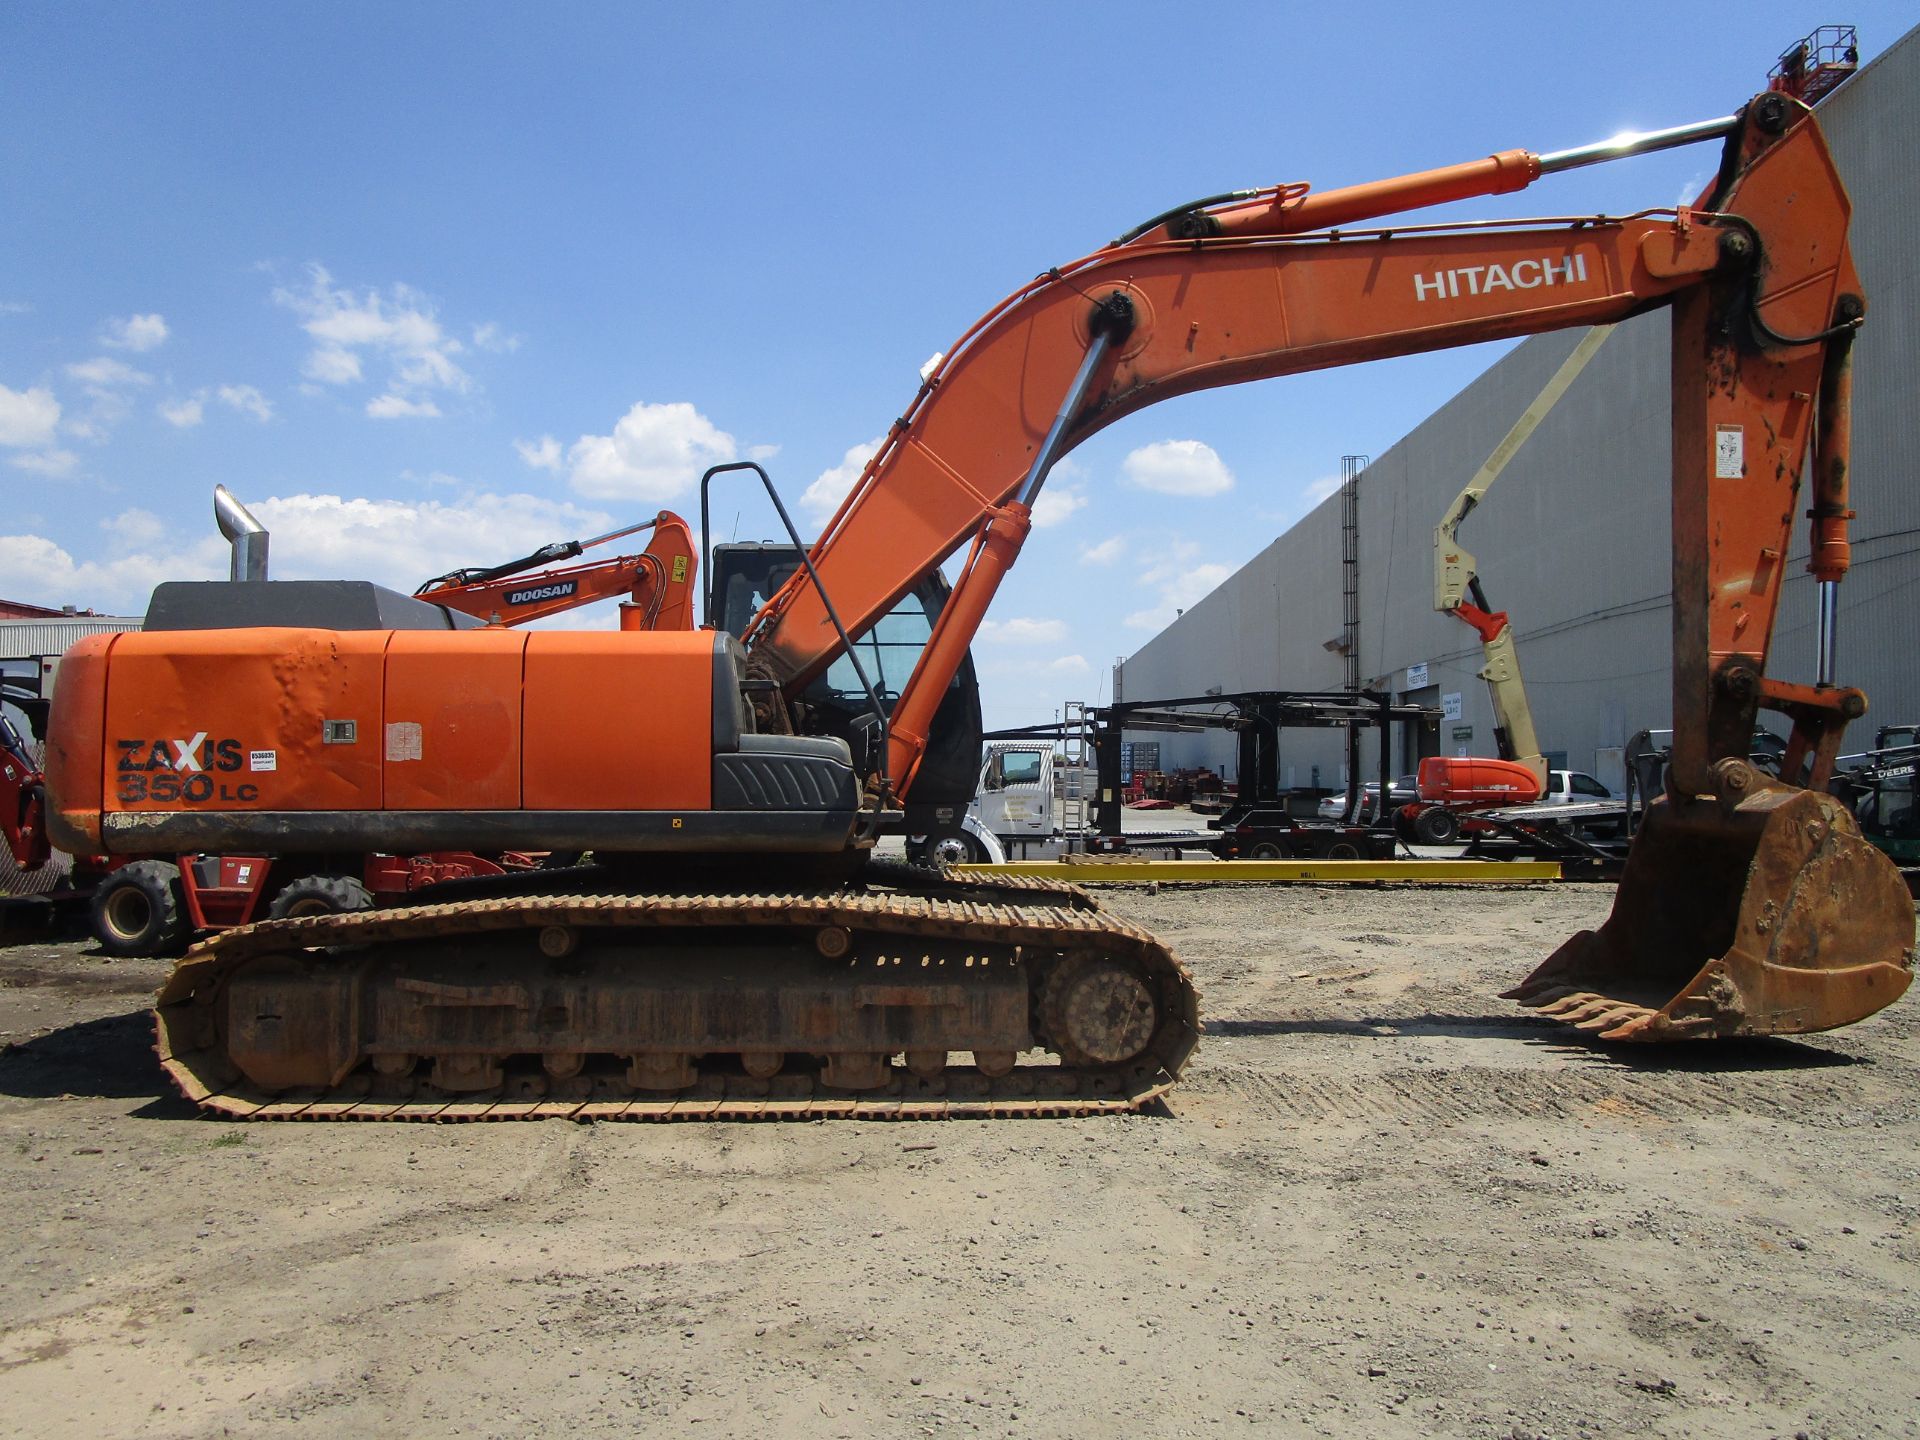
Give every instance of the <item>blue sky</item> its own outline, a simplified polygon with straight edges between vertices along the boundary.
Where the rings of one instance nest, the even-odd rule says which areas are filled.
[[[1843,17],[1794,5],[1148,5],[103,5],[11,3],[0,15],[0,597],[138,613],[155,581],[222,572],[208,496],[225,482],[269,523],[278,576],[358,576],[409,589],[422,578],[677,508],[697,518],[694,478],[714,459],[761,457],[806,525],[913,394],[919,367],[1011,288],[1177,202],[1215,191],[1303,178],[1324,189],[1519,147],[1547,150],[1729,112],[1759,87],[1779,52],[1822,21],[1856,23],[1868,59],[1912,23],[1904,5],[1856,2]],[[1104,699],[1109,669],[1326,495],[1344,452],[1380,454],[1500,353],[1478,348],[1182,398],[1128,418],[1072,455],[978,645],[989,724],[1035,723],[1067,698]],[[1702,147],[1564,175],[1455,213],[1488,215],[1628,210],[1692,198],[1715,159]],[[772,518],[742,492],[716,506],[720,538],[771,538]]]

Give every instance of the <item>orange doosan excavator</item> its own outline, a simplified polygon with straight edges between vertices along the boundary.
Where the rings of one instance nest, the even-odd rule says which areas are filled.
[[[1901,995],[1911,977],[1914,911],[1897,874],[1823,789],[1845,726],[1866,700],[1831,676],[1834,587],[1847,570],[1849,354],[1866,308],[1847,248],[1848,202],[1810,109],[1773,92],[1724,119],[1552,154],[1514,150],[1435,171],[1321,193],[1293,183],[1183,204],[1021,288],[987,313],[938,361],[796,573],[766,597],[738,643],[724,629],[640,628],[588,633],[451,628],[439,606],[344,582],[161,587],[145,633],[93,637],[67,655],[55,704],[46,824],[63,848],[116,855],[412,853],[450,848],[591,851],[593,865],[432,891],[419,905],[242,925],[183,957],[157,1000],[159,1056],[186,1095],[215,1113],[254,1117],[719,1116],[1075,1113],[1141,1106],[1174,1083],[1200,1031],[1196,991],[1168,948],[1063,885],[950,873],[871,859],[872,838],[911,794],[930,730],[1057,459],[1106,425],[1161,398],[1213,386],[1672,309],[1674,726],[1668,794],[1638,834],[1610,921],[1565,943],[1517,992],[1525,1002],[1614,1039],[1816,1031],[1862,1019]],[[1463,224],[1408,221],[1422,206],[1521,189],[1546,173],[1708,138],[1724,142],[1717,178],[1695,206],[1622,215]],[[873,689],[871,714],[845,736],[818,735],[806,687],[942,562],[965,554],[906,683]],[[1811,451],[1812,554],[1826,638],[1814,684],[1769,679],[1766,664],[1802,472]],[[1794,729],[1780,780],[1745,759],[1758,707],[1784,712]]]

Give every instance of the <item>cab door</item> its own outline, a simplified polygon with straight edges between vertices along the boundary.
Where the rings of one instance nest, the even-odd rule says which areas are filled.
[[[995,835],[1010,839],[1045,837],[1053,833],[1052,776],[1051,753],[1037,749],[1007,749],[993,752],[983,764],[978,797],[980,822]]]

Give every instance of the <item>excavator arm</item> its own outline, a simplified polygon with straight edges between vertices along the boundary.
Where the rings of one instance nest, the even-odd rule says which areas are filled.
[[[415,596],[503,626],[515,626],[622,595],[621,628],[631,630],[691,630],[697,557],[689,526],[679,515],[663,510],[654,519],[586,540],[551,543],[518,560],[491,567],[459,569],[423,583]],[[559,564],[603,543],[648,530],[654,532],[645,550],[569,566]]]
[[[1669,135],[1729,135],[1719,181],[1697,209],[1554,220],[1348,228],[1423,205],[1521,188],[1541,173],[1602,156],[1579,150],[1543,157],[1514,150],[1474,163],[1314,196],[1299,185],[1183,212],[1025,285],[980,320],[933,369],[814,546],[815,571],[852,634],[872,623],[925,571],[972,541],[951,601],[893,715],[888,771],[896,786],[909,786],[928,718],[1023,540],[1046,468],[1103,427],[1158,400],[1209,387],[1573,326],[1610,323],[1664,303],[1675,306],[1675,462],[1677,638],[1676,713],[1701,716],[1697,744],[1676,760],[1676,779],[1687,794],[1709,789],[1708,754],[1740,754],[1759,700],[1797,704],[1797,718],[1840,713],[1841,701],[1760,687],[1793,507],[1828,355],[1863,312],[1846,242],[1848,199],[1807,109],[1769,94],[1736,117]],[[799,575],[757,616],[746,637],[760,672],[795,690],[832,661],[840,645],[816,587]],[[1828,498],[1822,510],[1844,553],[1844,499]]]

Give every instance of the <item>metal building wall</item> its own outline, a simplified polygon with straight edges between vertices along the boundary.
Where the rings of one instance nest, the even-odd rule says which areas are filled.
[[[1572,767],[1609,772],[1609,748],[1670,719],[1669,328],[1664,310],[1624,323],[1511,464],[1459,537],[1479,560],[1490,602],[1512,614],[1544,749],[1565,751]],[[1848,748],[1870,745],[1874,723],[1920,719],[1920,672],[1907,619],[1920,592],[1920,487],[1911,482],[1920,447],[1920,247],[1912,227],[1920,208],[1920,167],[1912,163],[1912,116],[1920,99],[1920,29],[1902,38],[1820,105],[1820,118],[1854,202],[1852,244],[1871,310],[1856,349],[1853,473],[1855,572],[1841,589],[1839,679],[1868,690],[1874,711],[1848,733]],[[1578,340],[1568,331],[1525,341],[1374,463],[1361,479],[1361,670],[1403,697],[1430,704],[1457,693],[1462,719],[1441,724],[1440,753],[1493,754],[1491,715],[1473,632],[1432,610],[1432,530],[1444,509]],[[1323,646],[1340,632],[1340,533],[1338,497],[1322,505],[1123,664],[1128,698],[1250,688],[1324,688],[1341,683],[1341,659]],[[1812,679],[1814,602],[1803,516],[1790,557],[1771,672],[1784,678]],[[1338,783],[1344,757],[1337,737],[1298,732],[1282,746],[1287,783]],[[1162,737],[1164,765],[1232,766],[1232,749],[1217,737]],[[1425,662],[1431,684],[1410,692],[1405,667]]]

